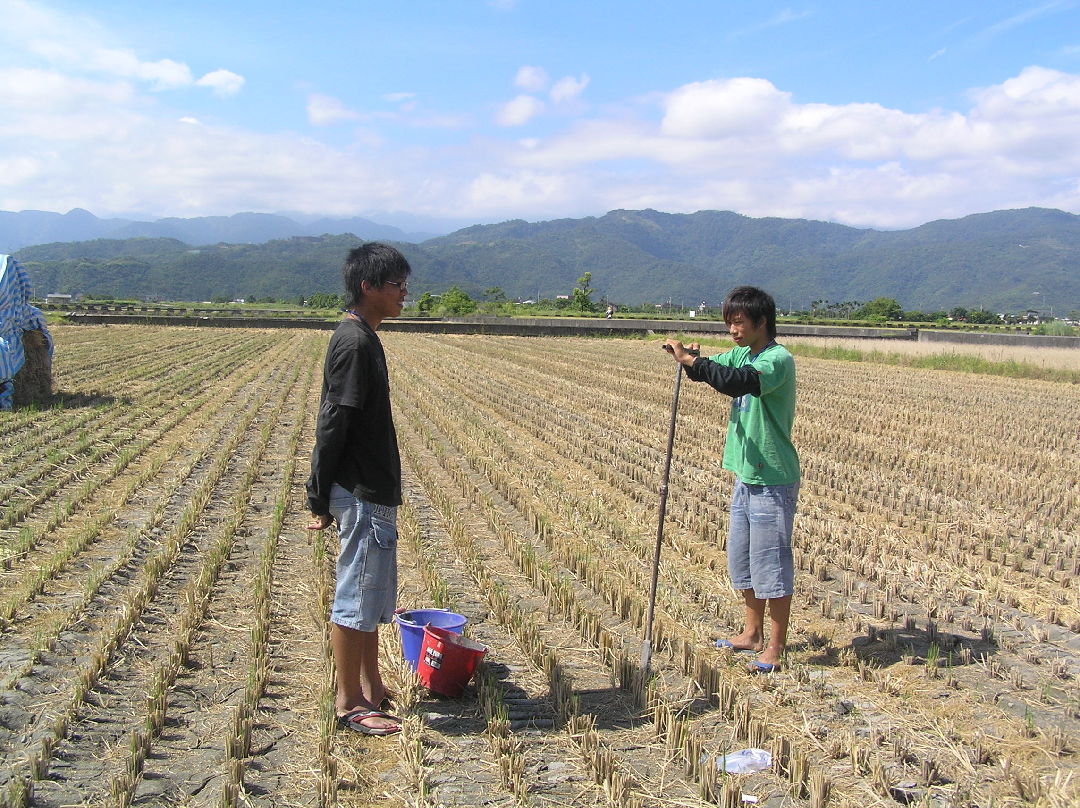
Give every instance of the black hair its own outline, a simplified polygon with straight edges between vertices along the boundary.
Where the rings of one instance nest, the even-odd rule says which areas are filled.
[[[776,337],[776,308],[774,300],[768,293],[758,288],[750,286],[739,286],[730,291],[723,303],[722,312],[725,323],[729,323],[737,314],[741,314],[750,319],[755,325],[765,320],[768,335],[771,340]]]
[[[399,250],[391,246],[375,242],[367,242],[351,250],[348,255],[342,269],[345,290],[344,301],[346,310],[358,305],[362,297],[361,283],[365,281],[377,288],[381,287],[388,281],[406,278],[412,272],[408,262]]]

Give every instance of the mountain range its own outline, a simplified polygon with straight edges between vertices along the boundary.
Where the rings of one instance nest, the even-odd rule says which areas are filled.
[[[615,210],[603,216],[532,223],[519,220],[468,227],[446,235],[414,241],[358,228],[351,233],[286,238],[247,244],[152,237],[96,240],[25,247],[16,252],[39,291],[195,300],[243,296],[293,298],[317,292],[339,292],[341,260],[348,248],[359,241],[374,238],[396,242],[413,265],[410,293],[441,292],[455,284],[476,297],[497,286],[510,298],[549,298],[570,293],[580,276],[590,271],[596,298],[631,304],[646,302],[717,303],[731,286],[747,283],[770,289],[782,308],[806,308],[812,300],[865,301],[881,296],[896,298],[905,309],[937,310],[960,306],[998,311],[1053,310],[1061,314],[1080,309],[1080,216],[1058,210],[1030,208],[977,214],[954,220],[937,220],[909,230],[881,231],[801,219],[755,218],[720,210],[677,215],[650,210]],[[193,221],[206,231],[232,221],[270,222],[263,214],[240,214],[220,220],[160,220],[174,226]]]
[[[191,245],[226,243],[258,243],[297,236],[352,233],[370,240],[422,241],[432,237],[432,233],[410,232],[362,218],[309,218],[299,219],[279,214],[239,213],[229,216],[213,216],[189,218],[165,218],[149,221],[118,218],[102,219],[85,210],[77,208],[65,214],[31,210],[16,212],[0,211],[0,253],[11,254],[24,247],[39,244],[97,239],[158,238],[173,238]]]

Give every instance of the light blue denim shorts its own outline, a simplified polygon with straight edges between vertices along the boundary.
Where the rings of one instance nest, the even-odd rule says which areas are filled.
[[[791,540],[799,486],[798,482],[789,485],[771,486],[748,484],[736,479],[731,502],[727,549],[728,569],[732,585],[739,590],[752,589],[757,599],[781,598],[794,593],[794,566]]]
[[[391,623],[396,605],[397,581],[397,544],[396,507],[380,505],[359,499],[335,483],[331,488],[329,505],[331,514],[338,523],[340,548],[336,568],[336,583],[331,619],[337,625],[366,632],[375,631],[379,623]]]

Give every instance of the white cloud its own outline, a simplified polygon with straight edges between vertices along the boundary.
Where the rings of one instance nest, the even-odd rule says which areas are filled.
[[[466,192],[466,197],[471,208],[493,211],[504,209],[517,210],[528,204],[529,200],[539,198],[568,200],[568,190],[572,180],[567,177],[557,174],[546,174],[529,171],[517,171],[503,174],[484,173],[470,183]]]
[[[169,90],[191,85],[194,80],[190,68],[185,64],[169,59],[162,59],[154,61],[141,61],[131,49],[95,47],[91,44],[53,39],[35,39],[28,44],[32,52],[60,68],[144,82],[156,90]]]
[[[197,86],[209,87],[216,95],[225,97],[237,94],[242,88],[245,83],[244,77],[224,69],[219,69],[207,73],[195,82]]]
[[[44,166],[40,159],[24,156],[1,158],[0,160],[0,190],[5,186],[16,186],[20,184],[33,182],[41,172]]]
[[[667,135],[686,137],[723,137],[753,132],[758,138],[781,120],[782,116],[790,106],[790,94],[781,92],[767,80],[754,78],[734,78],[693,83],[679,88],[668,97],[661,129]]]
[[[192,73],[188,65],[169,59],[162,59],[152,62],[140,61],[134,53],[128,50],[99,49],[90,53],[85,65],[89,69],[124,78],[132,78],[149,83],[153,89],[161,90],[174,89],[187,86],[193,83]]]
[[[515,77],[514,84],[517,87],[527,92],[536,93],[541,92],[547,87],[549,80],[547,73],[543,68],[535,66],[522,66],[518,71]]]
[[[545,109],[543,102],[533,96],[525,95],[519,95],[501,107],[496,114],[496,121],[500,126],[509,127],[522,125]]]
[[[965,111],[938,110],[915,114],[874,104],[800,104],[766,80],[748,77],[697,82],[676,89],[660,99],[661,120],[654,126],[645,117],[584,121],[513,155],[519,165],[551,175],[575,173],[605,187],[596,192],[618,207],[630,200],[651,199],[664,210],[687,211],[702,208],[729,208],[756,215],[778,215],[833,219],[859,225],[906,226],[938,217],[1041,203],[1080,211],[1080,90],[1080,76],[1033,66],[1001,84],[974,92],[972,107]],[[616,178],[624,175],[606,165],[634,166],[625,175],[640,187],[637,192]]]
[[[20,113],[37,109],[48,109],[60,112],[67,110],[77,111],[88,108],[101,109],[103,105],[127,105],[135,98],[130,86],[124,82],[102,82],[66,75],[58,71],[27,68],[0,68],[0,107],[8,113],[0,118],[0,123],[6,118],[9,124],[17,120]]]
[[[330,96],[319,94],[310,94],[308,98],[306,109],[309,121],[313,126],[329,126],[343,121],[360,119],[360,115],[347,107],[339,100]]]
[[[564,104],[578,100],[590,81],[589,76],[583,74],[579,79],[569,76],[559,79],[552,87],[549,94],[552,101],[557,104]]]
[[[84,14],[59,12],[38,3],[25,0],[0,0],[0,18],[5,22],[0,28],[0,41],[13,46],[19,45],[24,46],[44,37],[59,41],[96,43],[104,40],[106,36],[104,29],[92,18]]]
[[[1080,75],[1073,75],[1041,67],[1033,66],[1024,69],[1018,76],[1009,79],[1000,85],[976,93],[977,112],[981,118],[1007,120],[1016,116],[1040,120],[1057,119],[1062,117],[1075,118],[1080,111]]]
[[[197,81],[187,63],[170,58],[144,59],[131,48],[114,46],[109,34],[93,19],[81,14],[69,14],[19,0],[0,0],[0,18],[5,22],[0,34],[0,46],[6,45],[9,50],[24,51],[52,69],[93,77],[127,80],[143,84],[153,91],[175,90],[195,86],[209,87],[218,95],[232,95],[240,90],[244,82],[243,76],[221,69],[210,72]]]

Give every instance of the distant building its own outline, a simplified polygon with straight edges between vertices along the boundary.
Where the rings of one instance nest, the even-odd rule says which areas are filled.
[[[56,293],[51,293],[46,296],[46,304],[55,305],[71,305],[73,298],[71,294]]]

